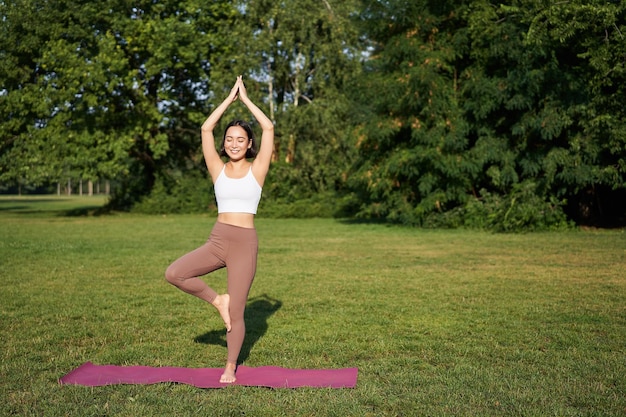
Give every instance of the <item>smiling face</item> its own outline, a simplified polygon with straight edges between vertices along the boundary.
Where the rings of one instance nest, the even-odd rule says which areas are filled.
[[[230,126],[226,131],[224,138],[224,150],[227,156],[232,160],[240,160],[245,158],[247,150],[252,147],[252,142],[249,138],[245,129],[240,126]]]

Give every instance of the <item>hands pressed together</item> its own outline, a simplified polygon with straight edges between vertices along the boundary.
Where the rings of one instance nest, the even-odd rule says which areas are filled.
[[[238,98],[244,101],[248,99],[246,88],[241,76],[242,75],[238,76],[236,81],[230,92],[229,97],[230,101],[233,102],[237,100]]]

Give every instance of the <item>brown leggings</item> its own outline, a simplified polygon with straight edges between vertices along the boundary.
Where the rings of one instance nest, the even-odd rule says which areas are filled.
[[[204,245],[174,261],[167,269],[165,274],[166,280],[180,289],[210,303],[215,299],[217,293],[204,282],[200,277],[223,267],[227,267],[227,292],[230,297],[230,305],[231,331],[227,333],[228,362],[236,364],[245,336],[244,312],[249,291],[255,275],[258,249],[258,241],[256,230],[252,228],[245,228],[217,222],[212,229],[209,239]]]

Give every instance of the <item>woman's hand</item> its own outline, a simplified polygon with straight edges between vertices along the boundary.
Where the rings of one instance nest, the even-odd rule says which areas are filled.
[[[246,101],[248,98],[247,91],[245,85],[243,81],[242,76],[238,76],[237,79],[236,85],[238,88],[238,94],[239,98],[243,101]]]
[[[242,76],[238,76],[236,81],[231,90],[226,100],[230,103],[231,103],[237,100],[237,99],[240,94],[240,84],[243,85],[242,78]]]

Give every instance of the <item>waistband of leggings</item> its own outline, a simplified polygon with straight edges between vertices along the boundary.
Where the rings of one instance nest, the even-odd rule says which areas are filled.
[[[239,239],[256,238],[257,234],[255,228],[250,228],[238,226],[220,222],[219,221],[214,224],[213,228],[212,233],[224,233],[228,235],[230,239]]]

